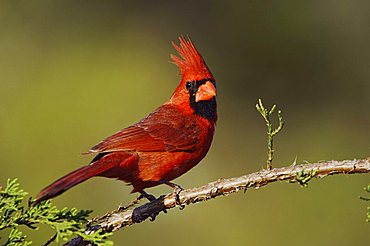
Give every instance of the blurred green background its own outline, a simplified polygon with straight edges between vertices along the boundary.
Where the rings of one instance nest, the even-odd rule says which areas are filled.
[[[260,170],[265,165],[266,153],[265,125],[254,106],[260,96],[268,106],[275,102],[283,111],[287,126],[275,141],[276,151],[275,166],[290,165],[297,156],[297,162],[368,157],[370,148],[370,2],[361,0],[345,1],[277,1],[131,1],[41,1],[0,1],[0,8],[0,181],[3,185],[7,177],[18,177],[22,186],[34,195],[42,188],[66,173],[89,162],[91,156],[79,156],[82,152],[112,133],[139,120],[169,98],[179,80],[177,68],[169,62],[169,54],[175,52],[171,44],[181,34],[190,36],[204,57],[218,81],[219,122],[214,142],[209,154],[199,165],[175,181],[186,188],[201,185],[219,178],[236,176]],[[297,245],[368,245],[370,224],[365,222],[366,204],[357,197],[364,194],[362,188],[370,182],[369,174],[331,177],[311,181],[308,190],[295,184],[277,183],[258,190],[253,190],[189,207],[182,211],[176,209],[158,217],[155,223],[147,222],[116,232],[112,238],[117,245]],[[121,182],[95,177],[53,200],[59,207],[70,206],[94,210],[95,216],[133,200],[136,195],[129,194],[131,188]],[[41,231],[31,236],[38,246],[52,235],[50,231]],[[156,195],[171,192],[167,187],[155,187],[147,191]]]

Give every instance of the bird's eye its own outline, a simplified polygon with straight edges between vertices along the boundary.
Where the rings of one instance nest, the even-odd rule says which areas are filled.
[[[191,86],[191,82],[186,82],[186,89],[190,89],[192,85]]]

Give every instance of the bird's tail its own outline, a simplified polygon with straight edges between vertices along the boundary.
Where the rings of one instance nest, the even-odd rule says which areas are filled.
[[[42,201],[50,199],[62,193],[76,185],[90,178],[98,175],[111,168],[116,164],[114,162],[108,163],[99,160],[89,164],[91,165],[84,166],[64,176],[43,189],[37,194],[35,204],[36,204]]]

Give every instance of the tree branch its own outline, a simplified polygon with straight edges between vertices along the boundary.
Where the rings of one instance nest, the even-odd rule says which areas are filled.
[[[226,179],[220,179],[202,186],[190,189],[184,190],[180,193],[179,197],[181,205],[188,205],[208,200],[220,196],[228,195],[238,191],[245,191],[249,188],[258,188],[277,181],[283,181],[296,182],[306,187],[308,181],[313,177],[322,178],[329,175],[340,174],[370,173],[370,158],[357,160],[328,161],[310,164],[295,165],[279,168],[275,168],[269,171],[265,170],[238,177]],[[97,224],[88,226],[85,233],[89,234],[100,229],[104,231],[114,231],[143,221],[150,217],[152,220],[162,211],[176,207],[176,201],[173,194],[168,194],[136,208],[122,211],[114,211],[101,218]],[[75,245],[87,245],[88,243],[76,237],[66,244],[70,246]]]

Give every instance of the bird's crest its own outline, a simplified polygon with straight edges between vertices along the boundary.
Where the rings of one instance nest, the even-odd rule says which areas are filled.
[[[173,42],[171,43],[177,51],[179,53],[180,57],[174,55],[170,55],[172,60],[179,68],[182,76],[183,81],[209,79],[207,78],[213,79],[213,76],[202,57],[199,53],[190,39],[186,40],[182,35],[179,38],[180,43],[179,46]]]

